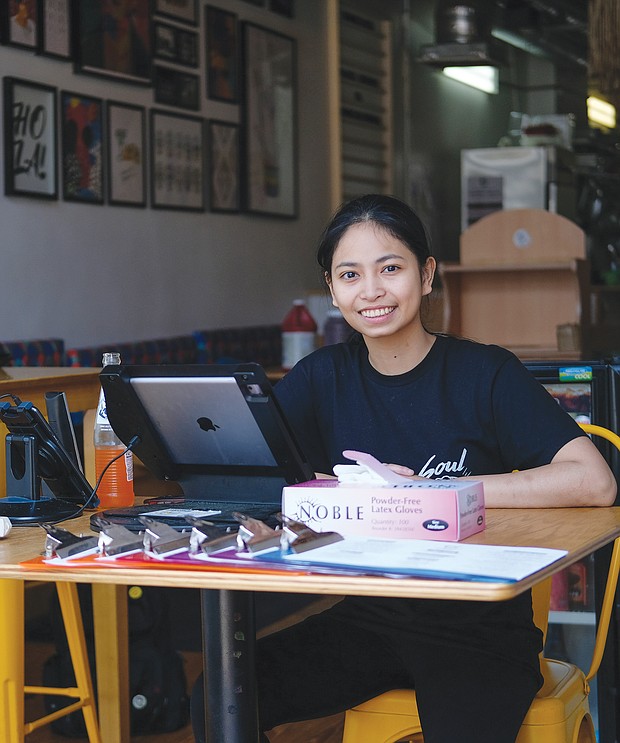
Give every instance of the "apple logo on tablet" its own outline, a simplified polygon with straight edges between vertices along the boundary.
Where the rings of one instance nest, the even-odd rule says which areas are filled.
[[[205,431],[210,431],[210,430],[214,431],[220,428],[220,426],[216,424],[209,418],[204,416],[197,419],[197,422],[200,428]]]

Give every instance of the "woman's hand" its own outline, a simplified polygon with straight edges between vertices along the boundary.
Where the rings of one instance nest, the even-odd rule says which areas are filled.
[[[403,465],[389,463],[385,463],[387,467],[397,474],[406,477],[410,477],[413,479],[423,479],[425,478],[416,477],[415,471],[408,467]]]

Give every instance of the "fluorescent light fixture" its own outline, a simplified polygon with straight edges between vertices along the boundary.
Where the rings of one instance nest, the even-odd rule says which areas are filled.
[[[467,85],[491,94],[497,94],[499,89],[499,72],[497,68],[492,66],[458,66],[443,68],[443,73],[449,77]]]
[[[528,39],[513,33],[505,29],[498,28],[494,28],[491,32],[492,37],[518,48],[528,53],[539,56],[546,56],[544,50],[538,45]]]
[[[601,99],[594,96],[587,97],[587,112],[589,123],[612,129],[616,127],[616,110],[613,105]]]

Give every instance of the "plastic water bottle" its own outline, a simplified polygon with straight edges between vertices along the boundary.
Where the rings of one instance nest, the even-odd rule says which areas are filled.
[[[97,492],[101,508],[133,506],[134,500],[133,477],[133,455],[131,451],[126,451],[124,455],[118,458],[107,470],[102,479]],[[100,393],[94,428],[95,470],[97,481],[109,462],[124,451],[126,447],[115,433],[108,420],[105,396],[102,388]],[[120,353],[103,353],[103,366],[120,365]]]
[[[314,350],[317,327],[316,322],[301,299],[295,299],[291,309],[285,317],[282,326],[282,366],[284,370],[289,370],[302,358]]]
[[[324,325],[323,338],[324,345],[330,345],[345,342],[353,332],[351,327],[346,321],[338,308],[334,307],[328,310],[326,320]]]

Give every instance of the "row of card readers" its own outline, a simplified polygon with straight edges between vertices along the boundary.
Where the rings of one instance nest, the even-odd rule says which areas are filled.
[[[133,532],[121,525],[109,522],[104,517],[98,517],[98,535],[76,535],[61,527],[51,524],[40,524],[47,533],[44,554],[45,558],[73,559],[93,555],[111,558],[142,552],[150,557],[163,558],[186,552],[191,556],[215,555],[230,550],[252,556],[274,549],[298,553],[343,540],[342,536],[336,532],[317,532],[304,524],[279,513],[281,527],[274,529],[263,522],[241,513],[234,513],[239,525],[238,529],[223,532],[221,528],[206,520],[188,516],[188,530],[181,532],[160,521],[144,516],[140,517],[145,530],[139,533]]]

